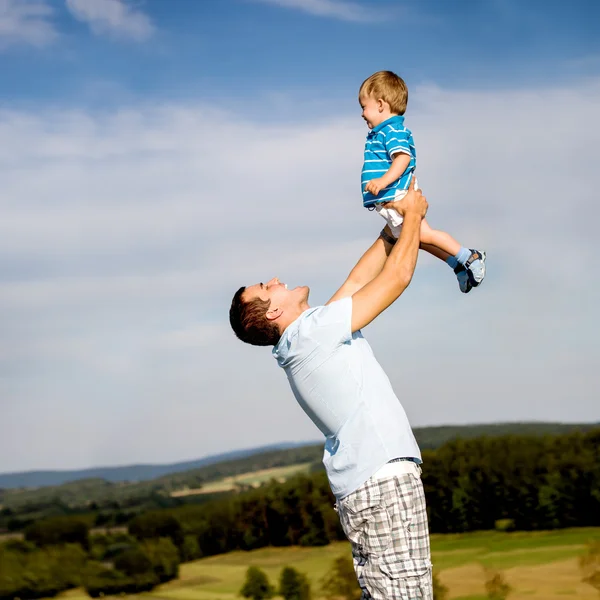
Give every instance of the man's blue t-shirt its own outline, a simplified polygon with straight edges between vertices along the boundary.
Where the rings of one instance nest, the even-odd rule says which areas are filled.
[[[308,309],[284,331],[272,354],[285,371],[294,394],[300,405],[326,438],[323,461],[332,490],[337,499],[341,499],[358,488],[382,466],[393,458],[414,457],[420,462],[421,455],[403,407],[393,391],[390,381],[374,356],[370,346],[359,331],[351,333],[352,301],[350,297],[322,306]]]
[[[408,189],[412,175],[416,167],[416,151],[411,131],[404,126],[404,116],[396,115],[378,125],[367,134],[364,153],[364,160],[361,177],[361,187],[363,195],[363,206],[368,207],[376,204],[394,200],[395,195],[398,190],[404,191]],[[389,169],[392,163],[393,155],[398,153],[407,153],[411,158],[410,163],[400,178],[382,190],[377,197],[364,190],[370,180],[383,176]]]

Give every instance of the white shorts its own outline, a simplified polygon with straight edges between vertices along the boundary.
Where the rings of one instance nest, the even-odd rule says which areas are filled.
[[[393,209],[386,208],[381,204],[375,204],[375,211],[385,219],[389,226],[392,234],[395,238],[399,237],[401,231],[403,220],[403,216]],[[394,197],[394,201],[400,200],[407,194],[407,190],[397,190]],[[415,179],[416,188],[418,189],[418,181]]]

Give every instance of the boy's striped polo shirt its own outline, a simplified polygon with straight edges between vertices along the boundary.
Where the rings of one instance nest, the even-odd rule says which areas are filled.
[[[363,195],[363,206],[369,207],[375,204],[393,200],[397,190],[407,190],[416,165],[416,151],[411,131],[404,126],[404,116],[396,115],[378,125],[367,134],[364,155],[364,161],[361,178],[361,187]],[[365,191],[366,184],[372,179],[381,177],[388,171],[392,163],[392,156],[398,152],[405,153],[411,156],[409,165],[401,177],[380,192],[378,196],[374,196],[370,193]]]

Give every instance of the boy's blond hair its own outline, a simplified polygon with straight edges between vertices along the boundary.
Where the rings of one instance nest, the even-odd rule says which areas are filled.
[[[403,79],[391,71],[379,71],[367,78],[361,85],[359,92],[359,98],[365,96],[383,100],[389,104],[391,112],[404,116],[407,107],[408,95],[408,89]]]

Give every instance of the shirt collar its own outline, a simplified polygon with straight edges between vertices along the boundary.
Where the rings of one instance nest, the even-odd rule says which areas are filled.
[[[384,127],[391,124],[396,124],[403,127],[404,121],[404,115],[395,115],[384,121],[377,126],[372,129],[370,133],[376,133],[380,131]]]
[[[302,313],[298,318],[288,325],[282,333],[278,343],[272,348],[272,354],[277,360],[280,365],[283,366],[288,356],[294,334],[298,331],[301,321],[313,312],[319,307],[310,307]]]

